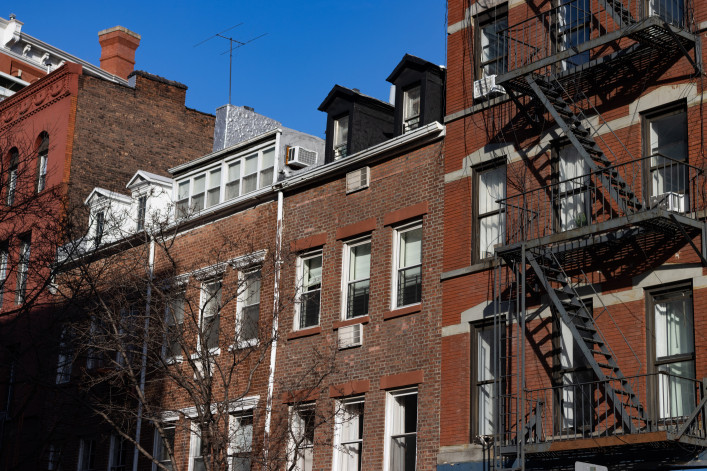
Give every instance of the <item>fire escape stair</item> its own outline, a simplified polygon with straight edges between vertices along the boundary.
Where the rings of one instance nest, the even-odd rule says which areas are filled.
[[[526,260],[532,268],[550,299],[555,311],[562,321],[569,329],[587,364],[593,371],[599,384],[604,384],[604,394],[623,428],[623,432],[636,433],[636,423],[645,423],[647,419],[643,406],[620,369],[612,353],[598,329],[591,314],[582,301],[575,287],[552,252],[540,248],[534,251],[526,251]]]

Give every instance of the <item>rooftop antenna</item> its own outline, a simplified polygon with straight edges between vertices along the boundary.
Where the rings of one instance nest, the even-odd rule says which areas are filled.
[[[197,47],[216,37],[228,40],[230,42],[229,49],[221,54],[229,53],[229,95],[228,104],[231,105],[232,75],[232,60],[233,50],[246,45],[266,35],[268,33],[261,34],[261,35],[244,42],[230,37],[224,36],[225,33],[243,24],[244,23],[239,23],[211,36],[193,46]],[[234,42],[236,45],[234,48]]]

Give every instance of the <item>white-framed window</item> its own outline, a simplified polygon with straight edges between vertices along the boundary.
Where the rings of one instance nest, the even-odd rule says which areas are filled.
[[[333,469],[336,471],[361,471],[361,464],[364,422],[364,397],[357,397],[338,401],[335,419],[334,444],[334,464]]]
[[[507,69],[508,47],[504,33],[508,26],[508,18],[507,5],[497,7],[492,7],[487,11],[479,15],[476,19],[476,27],[477,35],[476,40],[478,45],[476,49],[477,69],[477,78],[487,77],[486,76],[503,74]]]
[[[200,317],[200,329],[198,343],[198,348],[200,351],[205,347],[209,353],[215,354],[219,354],[219,337],[220,317],[222,286],[221,279],[207,281],[203,283],[201,288]]]
[[[421,104],[420,95],[421,89],[420,85],[418,85],[409,88],[403,92],[403,132],[407,132],[418,128],[420,124],[420,102]]]
[[[240,291],[237,319],[236,334],[237,343],[239,348],[257,345],[259,334],[260,295],[261,289],[261,273],[259,268],[255,270],[244,272],[239,277],[242,284]]]
[[[79,446],[79,450],[78,471],[97,471],[96,462],[96,440],[92,438],[81,438]]]
[[[4,296],[6,289],[7,275],[8,271],[9,251],[9,243],[6,241],[0,243],[0,306],[1,308],[4,300]]]
[[[303,329],[319,325],[320,317],[320,309],[323,255],[321,250],[315,251],[300,255],[297,262],[298,278],[299,281],[297,302],[296,304],[295,329]]]
[[[388,392],[386,400],[385,451],[385,471],[414,471],[416,467],[417,433],[417,417],[418,393],[417,388],[411,388]]]
[[[96,211],[94,218],[94,243],[96,247],[101,243],[105,228],[105,211]]]
[[[204,443],[202,439],[202,431],[198,424],[192,421],[191,426],[190,443],[189,456],[188,471],[205,471],[206,469],[205,460],[209,457],[205,456]]]
[[[650,180],[650,196],[659,202],[665,201],[670,209],[683,212],[689,209],[688,190],[689,190],[688,145],[687,115],[683,106],[676,106],[666,111],[653,113],[646,116],[646,124],[644,136],[646,151],[650,157],[648,161],[649,167],[648,171]]]
[[[344,244],[343,265],[343,291],[342,296],[343,304],[342,309],[344,320],[367,315],[369,310],[370,273],[371,251],[371,238],[365,238],[349,242]]]
[[[163,435],[161,435],[157,429],[155,429],[153,446],[154,454],[154,458],[162,465],[171,470],[173,467],[170,457],[170,449],[173,455],[175,451],[176,423],[176,419],[174,420],[164,421],[162,424]],[[156,464],[153,463],[152,469],[155,471],[158,469]]]
[[[494,256],[494,245],[505,242],[505,214],[501,204],[497,201],[506,198],[506,165],[502,165],[477,171],[477,191],[475,195],[477,199],[477,220],[479,248],[478,254],[479,260]]]
[[[49,137],[48,133],[44,132],[41,135],[41,140],[38,152],[37,184],[37,191],[38,193],[44,190],[46,186],[46,180],[48,161]]]
[[[19,152],[16,147],[10,150],[10,159],[7,184],[7,189],[6,202],[8,206],[12,206],[15,202],[15,198],[19,161]]]
[[[474,404],[474,417],[476,418],[474,426],[474,434],[482,437],[494,434],[494,399],[493,392],[495,375],[495,362],[494,358],[496,350],[493,335],[493,326],[473,328],[475,344],[475,360],[474,381],[475,389],[471,394],[477,398]]]
[[[206,202],[206,208],[209,208],[219,203],[221,195],[221,167],[214,168],[216,169],[211,169],[208,173],[208,188]]]
[[[164,358],[171,361],[181,359],[183,355],[183,329],[186,299],[185,298],[185,291],[180,290],[173,295],[168,301],[166,306],[165,319],[166,330],[165,335],[165,349]]]
[[[290,406],[290,439],[288,447],[288,470],[293,463],[295,471],[312,471],[313,467],[313,457],[314,439],[316,419],[314,403],[306,403],[294,406]]]
[[[228,449],[230,471],[250,471],[252,462],[253,430],[253,412],[251,408],[250,410],[230,413],[229,422],[229,451]]]
[[[592,29],[592,13],[590,0],[561,0],[559,3],[561,4],[557,11],[557,25],[553,27],[558,37],[557,41],[559,50],[571,50],[590,40]],[[573,55],[562,61],[562,68],[566,70],[579,66],[589,61],[590,57],[589,50],[581,53]]]
[[[393,307],[397,308],[409,305],[420,303],[422,296],[422,223],[418,221],[395,229],[394,234],[394,261],[393,280],[394,292]]]
[[[62,329],[59,341],[58,351],[58,355],[56,380],[56,384],[63,384],[69,382],[71,378],[72,367],[73,363],[73,352],[70,325],[65,325]]]
[[[109,463],[108,471],[127,471],[129,467],[128,464],[132,462],[131,457],[131,453],[132,446],[127,439],[112,433],[110,442]]]
[[[29,273],[30,254],[31,240],[31,234],[26,234],[21,236],[20,237],[20,247],[17,274],[16,304],[23,304],[26,299],[27,284]]]
[[[142,231],[145,227],[146,214],[147,204],[147,195],[142,195],[138,197],[137,208],[137,232]]]
[[[335,160],[348,156],[348,149],[347,145],[348,141],[349,121],[349,115],[344,115],[334,120],[334,131],[333,148]]]
[[[591,222],[590,201],[588,193],[589,175],[589,166],[575,147],[571,145],[567,145],[558,149],[558,173],[559,183],[558,192],[559,226],[561,232],[585,226]]]

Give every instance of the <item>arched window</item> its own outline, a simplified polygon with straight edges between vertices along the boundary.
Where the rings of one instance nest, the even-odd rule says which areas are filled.
[[[46,186],[46,181],[48,162],[49,136],[47,132],[42,132],[38,139],[38,143],[37,180],[36,189],[38,193],[44,190]]]
[[[19,161],[19,152],[17,148],[12,148],[9,153],[9,165],[7,179],[7,197],[6,202],[9,206],[13,205],[15,198],[15,194],[17,182],[17,178]]]

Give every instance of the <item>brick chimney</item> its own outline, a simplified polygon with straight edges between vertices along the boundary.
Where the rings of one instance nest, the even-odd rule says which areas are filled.
[[[140,35],[121,26],[116,26],[99,32],[98,35],[101,48],[100,67],[105,71],[123,78],[127,79],[129,74],[134,71],[135,59],[135,52],[139,45],[141,39]]]

